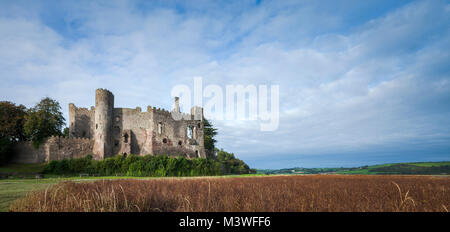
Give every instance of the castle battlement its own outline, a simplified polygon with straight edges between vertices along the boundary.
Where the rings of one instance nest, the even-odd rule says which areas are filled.
[[[81,111],[87,112],[94,111],[95,111],[95,107],[93,106],[92,106],[89,108],[82,107],[78,107],[74,104],[73,103],[69,103],[69,110],[74,110],[82,112]]]
[[[112,92],[106,89],[100,88],[99,87],[96,91],[96,94],[100,94],[113,95]]]
[[[46,139],[49,141],[66,141],[70,142],[71,141],[77,142],[78,141],[89,141],[93,140],[88,138],[82,137],[72,137],[56,136],[51,136]]]
[[[153,112],[158,114],[169,115],[170,113],[170,112],[164,109],[158,108],[156,109],[154,109]]]

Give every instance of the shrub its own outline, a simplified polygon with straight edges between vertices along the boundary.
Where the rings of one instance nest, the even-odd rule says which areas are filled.
[[[256,173],[256,170],[250,169],[248,165],[243,161],[239,159],[235,158],[234,154],[233,153],[229,153],[225,151],[222,149],[216,149],[217,155],[217,160],[221,163],[222,167],[224,173],[229,174],[247,174]]]
[[[64,159],[60,161],[56,161],[55,170],[56,173],[63,174],[70,173],[69,162],[67,159]]]
[[[122,156],[119,155],[99,161],[93,160],[91,155],[84,158],[72,159],[68,160],[66,159],[58,161],[51,161],[44,167],[44,173],[51,174],[74,174],[85,173],[103,175],[115,175],[138,176],[154,176],[158,177],[171,176],[193,176],[216,175],[222,174],[219,161],[210,158],[187,159],[183,157],[170,157],[166,155],[146,156],[142,156],[130,155],[126,158]]]

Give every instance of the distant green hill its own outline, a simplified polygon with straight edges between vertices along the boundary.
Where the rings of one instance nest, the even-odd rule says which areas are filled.
[[[369,175],[378,174],[400,174],[431,175],[450,175],[450,161],[443,161],[441,162],[425,162],[403,163],[382,164],[378,165],[356,167],[352,168],[301,168],[271,169],[257,169],[257,173],[262,174],[365,174]]]

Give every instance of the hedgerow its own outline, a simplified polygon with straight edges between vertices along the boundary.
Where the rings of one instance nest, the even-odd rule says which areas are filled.
[[[150,156],[152,155],[142,156],[130,155],[126,157],[119,155],[101,160],[94,160],[90,154],[87,157],[74,159],[65,159],[58,161],[50,161],[45,167],[43,173],[60,175],[65,174],[78,174],[82,173],[106,176],[114,175],[125,176],[152,176],[156,177],[173,176],[210,176],[222,174],[223,166],[220,161],[210,158],[205,158],[187,159],[184,157],[170,157],[166,155],[162,155]]]

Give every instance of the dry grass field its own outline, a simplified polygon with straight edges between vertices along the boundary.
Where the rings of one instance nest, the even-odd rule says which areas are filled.
[[[427,176],[389,176],[341,175],[306,175],[304,176],[281,176],[230,178],[165,178],[145,180],[103,180],[82,183],[66,182],[60,183],[45,190],[35,191],[16,201],[10,207],[10,211],[69,211],[94,212],[167,211],[200,212],[230,211],[309,212],[341,212],[345,211],[370,212],[384,211],[393,212],[423,212],[436,211],[447,212],[450,207],[450,178],[443,176],[439,177]]]

